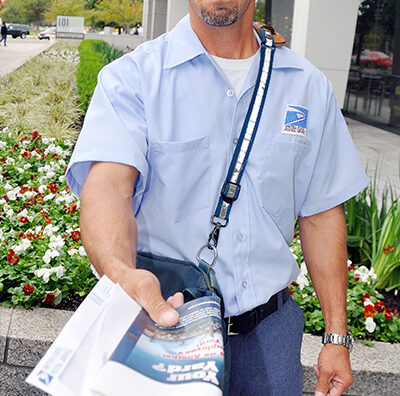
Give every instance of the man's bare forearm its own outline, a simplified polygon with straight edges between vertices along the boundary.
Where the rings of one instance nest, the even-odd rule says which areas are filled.
[[[81,197],[81,209],[80,222],[82,241],[91,262],[100,274],[107,274],[112,280],[119,282],[123,272],[127,269],[133,269],[135,265],[137,238],[137,231],[136,222],[131,208],[132,204],[133,182],[130,176],[134,177],[131,170],[127,169],[122,171],[122,177],[128,180],[122,187],[117,183],[108,178],[104,178],[104,168],[99,164],[95,164],[92,169],[82,190]]]
[[[346,224],[343,212],[341,207],[338,206],[330,210],[308,217],[299,218],[300,234],[303,252],[307,267],[321,306],[325,322],[325,328],[327,332],[347,334],[346,305],[347,277],[347,239]]]

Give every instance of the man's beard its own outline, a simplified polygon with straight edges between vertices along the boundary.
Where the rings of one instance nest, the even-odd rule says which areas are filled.
[[[237,21],[239,17],[239,13],[238,6],[236,6],[232,9],[221,9],[214,11],[210,11],[203,7],[200,10],[200,14],[203,21],[209,25],[214,26],[229,26],[233,24]]]

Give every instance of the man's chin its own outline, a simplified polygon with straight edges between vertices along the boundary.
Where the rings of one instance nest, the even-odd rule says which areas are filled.
[[[211,26],[218,27],[225,27],[233,25],[237,21],[239,16],[238,14],[238,10],[219,10],[215,12],[209,12],[206,10],[201,10],[200,16],[203,21],[207,24]]]

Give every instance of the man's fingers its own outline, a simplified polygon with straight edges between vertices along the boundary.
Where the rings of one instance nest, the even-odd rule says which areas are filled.
[[[331,381],[332,377],[329,372],[327,372],[318,367],[317,368],[313,367],[317,374],[317,370],[318,370],[318,374],[317,375],[318,381],[316,387],[315,396],[325,396],[329,390],[329,385]]]
[[[319,368],[317,364],[314,364],[313,367],[315,373],[317,377],[318,380],[319,377]]]
[[[171,327],[178,323],[179,319],[179,314],[172,306],[165,301],[162,296],[159,282],[155,275],[148,271],[144,270],[134,270],[134,276],[135,278],[132,283],[132,293],[135,299],[147,312],[152,319],[158,324],[164,327]]]
[[[178,292],[171,296],[167,299],[167,303],[168,303],[174,308],[176,308],[184,304],[184,298],[182,293]]]

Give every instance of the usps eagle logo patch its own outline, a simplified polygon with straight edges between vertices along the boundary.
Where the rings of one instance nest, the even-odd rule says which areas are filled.
[[[307,128],[308,109],[307,108],[295,105],[288,105],[286,111],[283,130],[282,131],[283,134],[299,135],[305,137]]]

